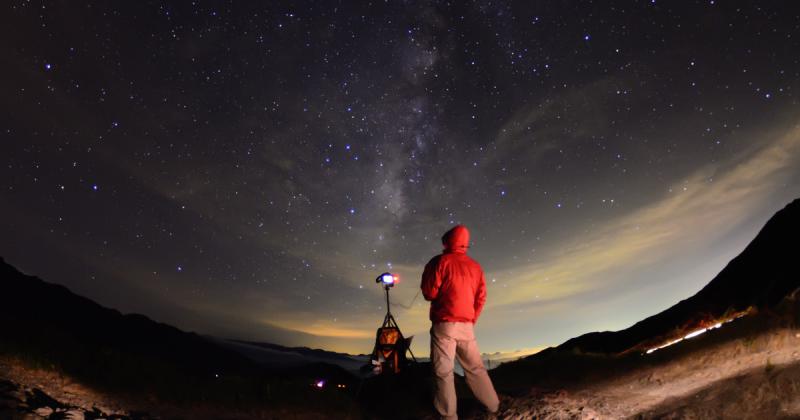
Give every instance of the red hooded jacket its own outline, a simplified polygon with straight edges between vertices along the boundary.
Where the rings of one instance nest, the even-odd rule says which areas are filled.
[[[430,260],[426,266],[422,275],[421,290],[426,300],[431,301],[430,314],[430,320],[435,323],[440,322],[467,322],[476,323],[486,300],[486,286],[483,271],[479,263],[465,254],[469,245],[469,231],[464,225],[458,225],[442,236],[442,241],[445,248],[444,252]]]

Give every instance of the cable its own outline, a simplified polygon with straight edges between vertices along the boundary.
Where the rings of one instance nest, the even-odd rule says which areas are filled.
[[[418,290],[416,294],[409,304],[408,305],[404,305],[397,303],[394,304],[398,306],[399,306],[404,309],[408,310],[411,309],[415,301],[418,297],[421,291],[422,290]]]

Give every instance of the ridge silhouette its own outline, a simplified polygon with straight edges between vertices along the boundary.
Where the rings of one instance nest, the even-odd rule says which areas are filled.
[[[704,287],[694,295],[657,314],[636,323],[630,327],[619,331],[591,332],[569,340],[556,347],[545,350],[539,354],[555,350],[562,351],[575,350],[586,353],[618,354],[633,349],[639,350],[658,342],[653,340],[681,331],[688,332],[701,326],[705,322],[718,319],[727,314],[744,311],[751,307],[762,308],[771,308],[800,286],[800,261],[796,250],[800,248],[800,199],[796,199],[772,216],[757,235],[740,254],[733,259]]]

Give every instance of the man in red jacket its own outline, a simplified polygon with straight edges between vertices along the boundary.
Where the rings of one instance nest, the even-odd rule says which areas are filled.
[[[453,373],[454,358],[458,357],[459,363],[463,367],[467,383],[478,400],[485,405],[489,412],[496,413],[499,407],[499,400],[480,356],[473,329],[486,300],[486,287],[484,275],[480,265],[466,254],[469,243],[469,231],[464,225],[458,225],[443,235],[442,240],[444,247],[443,253],[431,259],[424,269],[421,285],[422,293],[426,300],[431,301],[430,318],[433,324],[431,331],[431,359],[435,376],[435,389],[434,406],[442,417],[448,419],[456,419],[456,398]]]

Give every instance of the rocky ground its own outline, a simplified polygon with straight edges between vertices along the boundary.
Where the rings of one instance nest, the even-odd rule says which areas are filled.
[[[110,420],[201,419],[230,420],[259,419],[312,419],[341,418],[340,413],[331,417],[309,408],[267,407],[253,407],[237,409],[195,403],[179,404],[166,404],[155,401],[154,397],[146,397],[129,398],[111,395],[92,389],[74,381],[70,377],[48,368],[36,368],[15,358],[0,356],[0,420],[34,420],[38,419],[59,420],[92,420],[106,419]]]
[[[154,418],[144,412],[131,409],[119,400],[87,388],[56,372],[45,369],[32,369],[17,360],[9,358],[0,358],[0,419],[69,419],[73,420],[86,419],[118,419],[122,420],[149,419]]]
[[[531,390],[528,394],[507,400],[500,417],[508,419],[679,419],[735,418],[739,419],[800,418],[800,331],[793,328],[782,328],[751,337],[712,345],[700,353],[692,352],[681,354],[681,349],[674,349],[678,356],[668,363],[650,365],[590,384],[554,391]]]

